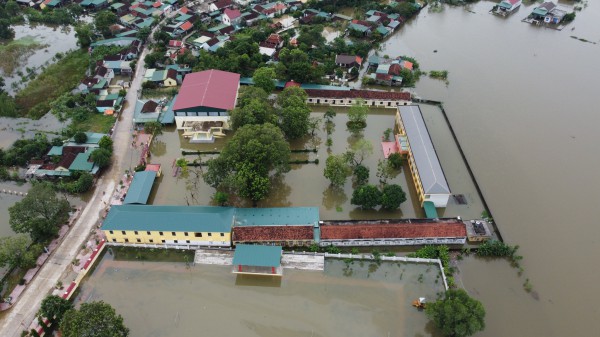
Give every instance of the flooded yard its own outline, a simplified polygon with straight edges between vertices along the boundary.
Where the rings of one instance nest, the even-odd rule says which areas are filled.
[[[368,263],[354,262],[352,275],[345,272],[346,264],[339,260],[326,260],[325,272],[285,270],[283,278],[237,276],[231,273],[231,267],[199,265],[186,269],[183,263],[113,261],[108,253],[90,277],[83,285],[76,302],[102,300],[109,303],[123,316],[132,336],[247,336],[279,337],[284,336],[408,336],[431,335],[425,314],[411,307],[411,301],[420,296],[432,299],[443,289],[442,281],[437,282],[438,269],[431,265],[384,263],[375,268]]]
[[[394,109],[371,109],[367,121],[367,128],[358,134],[351,133],[346,127],[347,117],[345,108],[335,108],[337,115],[334,120],[335,126],[332,136],[333,144],[329,150],[325,143],[327,136],[323,126],[312,136],[308,136],[304,139],[292,142],[291,149],[317,149],[317,153],[292,153],[292,160],[320,159],[318,164],[291,164],[291,171],[285,174],[282,179],[274,183],[270,196],[259,203],[259,207],[310,206],[319,206],[321,219],[333,220],[342,219],[371,219],[424,217],[423,211],[418,204],[413,183],[406,163],[401,171],[397,171],[388,182],[398,184],[407,192],[408,199],[397,211],[371,210],[361,210],[350,204],[353,188],[352,178],[348,178],[343,188],[331,188],[329,182],[323,175],[326,159],[329,154],[339,154],[344,152],[362,136],[373,144],[373,153],[362,163],[370,169],[369,183],[378,184],[379,180],[376,176],[378,160],[384,158],[381,142],[385,129],[394,127]],[[214,189],[204,183],[200,176],[202,172],[202,167],[190,167],[187,175],[173,176],[173,164],[175,159],[181,157],[181,149],[210,151],[221,150],[228,138],[217,139],[214,144],[191,144],[176,131],[172,126],[155,140],[151,148],[152,157],[150,162],[162,164],[163,176],[158,179],[150,198],[150,203],[157,205],[202,205],[211,204]],[[483,207],[474,185],[469,176],[441,112],[436,106],[421,106],[427,125],[431,128],[433,141],[438,150],[438,154],[453,193],[465,195],[466,205],[460,205],[452,199],[447,208],[437,210],[444,216],[461,216],[465,218],[476,218],[481,214]],[[313,116],[322,118],[327,107],[313,106]],[[251,203],[243,200],[233,200],[237,206],[251,207]],[[132,163],[131,167],[135,167],[137,157],[133,155],[129,159]],[[201,155],[201,161],[206,161],[215,155]],[[198,156],[185,156],[190,162]]]

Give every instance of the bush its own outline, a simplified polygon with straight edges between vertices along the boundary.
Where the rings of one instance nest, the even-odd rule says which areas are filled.
[[[400,153],[393,153],[388,156],[388,166],[394,169],[400,169],[402,166],[402,161],[403,163],[402,157]]]

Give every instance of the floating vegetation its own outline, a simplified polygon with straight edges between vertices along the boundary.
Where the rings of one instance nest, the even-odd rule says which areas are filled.
[[[578,36],[569,36],[572,38],[580,41],[586,43],[597,44],[596,42],[590,41],[586,39],[577,37]]]

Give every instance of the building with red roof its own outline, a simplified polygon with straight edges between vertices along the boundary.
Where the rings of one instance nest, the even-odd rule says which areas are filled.
[[[241,18],[241,13],[239,10],[235,9],[226,8],[222,16],[222,21],[224,24],[231,25],[239,25]]]
[[[184,79],[181,88],[173,106],[177,128],[184,131],[184,137],[192,138],[191,141],[200,142],[201,123],[209,122],[220,122],[222,128],[229,129],[229,115],[228,111],[233,109],[236,105],[238,94],[240,79],[240,74],[217,70],[208,70],[187,74]]]
[[[374,107],[391,108],[395,108],[402,105],[407,105],[411,103],[411,95],[409,92],[389,91],[357,90],[332,90],[310,89],[305,89],[306,93],[308,94],[307,103],[312,104],[322,104],[334,106],[350,106],[354,104],[360,99],[364,100],[364,104]]]

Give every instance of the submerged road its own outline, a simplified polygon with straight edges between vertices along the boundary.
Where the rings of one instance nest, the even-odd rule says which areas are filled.
[[[7,337],[19,337],[22,331],[28,329],[32,321],[36,320],[36,314],[44,298],[51,293],[57,282],[69,273],[71,263],[90,234],[98,223],[100,213],[109,202],[118,182],[130,164],[125,162],[132,141],[133,117],[134,108],[146,69],[143,61],[149,50],[144,46],[137,63],[136,72],[126,96],[127,104],[113,130],[113,161],[110,167],[97,182],[94,193],[79,217],[61,243],[42,267],[13,306],[0,322],[0,336]],[[160,23],[173,16],[177,12],[173,12]],[[152,33],[149,39],[153,43]],[[160,26],[156,25],[153,32]]]

